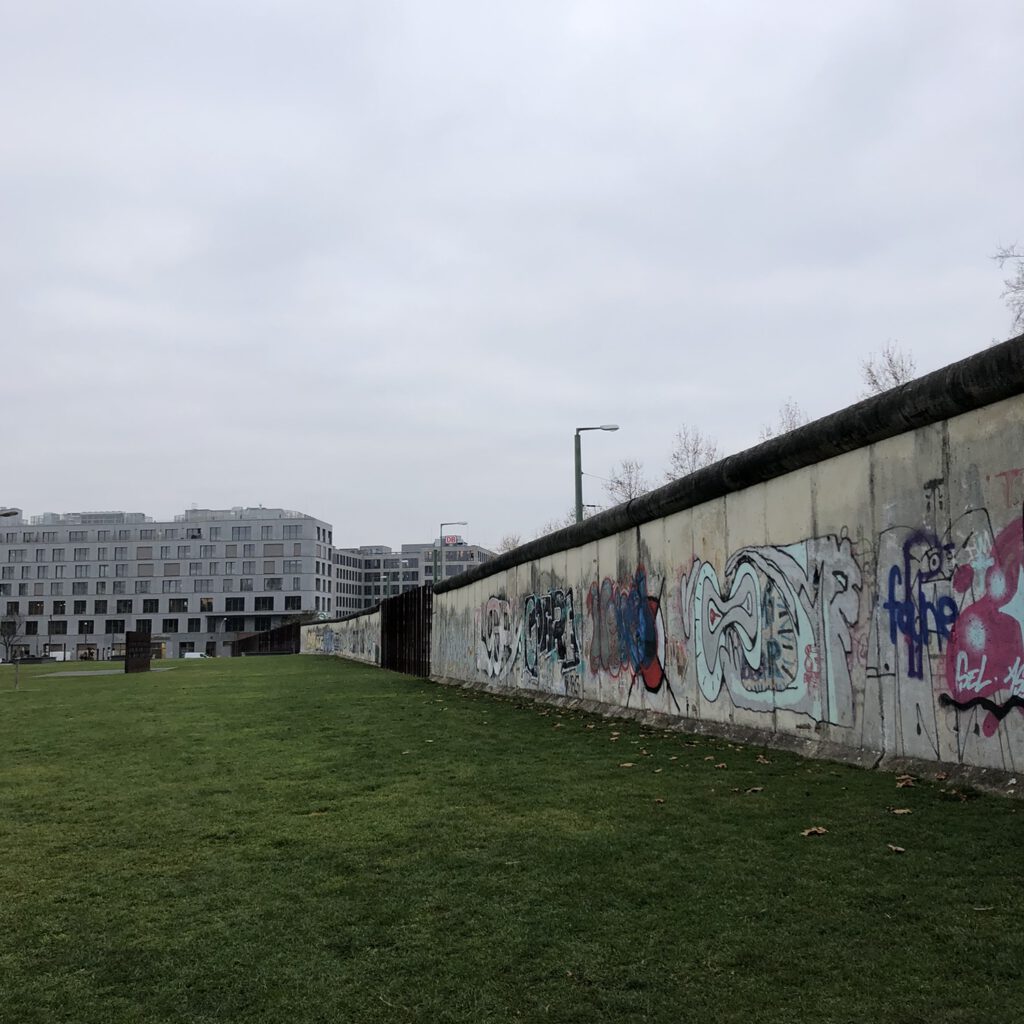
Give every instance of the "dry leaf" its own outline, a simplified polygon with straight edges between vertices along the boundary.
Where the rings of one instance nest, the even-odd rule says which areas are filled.
[[[622,763],[618,766],[621,768],[630,768],[635,766],[634,763],[630,762],[625,762],[627,763]]]
[[[890,851],[894,853],[902,853],[906,852],[904,848],[890,843],[886,845]]]
[[[935,780],[942,781],[948,779],[948,773],[944,772],[938,772],[935,776]]]
[[[912,813],[912,809],[908,808],[899,808],[891,807],[889,809],[893,815],[907,815]]]
[[[907,774],[903,775],[897,776],[896,782],[897,788],[902,788],[913,787],[915,783],[912,775]]]
[[[760,764],[771,764],[770,760],[759,753],[756,758],[756,762]]]
[[[717,763],[714,765],[715,769],[725,769],[727,768],[727,764],[723,762],[721,763]]]
[[[664,770],[661,768],[657,768],[659,769],[655,769],[654,772],[655,774],[660,773]]]
[[[618,731],[612,731],[610,735],[613,737],[618,737],[621,733]]]
[[[748,788],[745,792],[748,794],[753,794],[757,793],[762,792],[764,787],[760,786]]]
[[[619,736],[617,735],[613,735],[609,737],[609,738],[611,742],[617,742],[619,738]]]
[[[657,804],[663,804],[665,803],[665,799],[663,798],[654,798],[654,802]]]
[[[674,755],[669,757],[669,761],[674,761],[678,760],[678,756]]]
[[[714,757],[713,755],[709,755],[704,758],[705,761],[714,761]]]
[[[801,835],[805,837],[827,834],[828,830],[822,826],[813,826],[802,831]]]

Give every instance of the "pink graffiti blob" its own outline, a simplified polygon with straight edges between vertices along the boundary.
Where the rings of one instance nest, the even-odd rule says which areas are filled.
[[[963,710],[978,707],[988,711],[981,726],[985,736],[990,738],[1013,709],[1024,713],[1024,538],[1021,520],[1016,520],[1001,532],[984,566],[984,588],[982,596],[962,608],[951,631],[946,654],[946,674],[949,696],[942,701]],[[975,581],[975,565],[961,565],[956,569],[952,581],[954,591],[965,596]]]

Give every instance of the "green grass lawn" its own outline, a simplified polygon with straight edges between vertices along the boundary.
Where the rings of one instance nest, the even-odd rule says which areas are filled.
[[[1024,812],[1015,801],[958,794],[928,781],[897,789],[896,778],[719,741],[671,734],[435,685],[334,659],[294,657],[175,663],[172,671],[139,676],[54,677],[63,665],[23,668],[18,693],[9,666],[0,672],[0,1022],[473,1022],[536,1021],[865,1022],[895,1024],[1024,1021],[1019,983],[1024,951]]]

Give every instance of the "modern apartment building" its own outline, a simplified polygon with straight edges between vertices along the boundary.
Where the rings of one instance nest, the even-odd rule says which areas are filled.
[[[393,596],[434,580],[435,560],[441,561],[438,573],[438,579],[448,578],[495,557],[495,552],[478,545],[467,544],[461,536],[449,536],[442,547],[439,542],[402,545],[399,553],[386,546],[363,546],[356,548],[335,548],[334,553],[335,585],[334,589],[335,605],[334,617],[344,616],[378,604],[383,597]]]
[[[150,633],[155,657],[178,657],[191,651],[226,656],[240,635],[272,628],[305,610],[335,615],[332,525],[305,514],[281,509],[237,507],[229,510],[191,509],[163,523],[140,513],[114,512],[65,513],[0,519],[0,619],[20,619],[20,653],[28,656],[62,652],[69,658],[105,659],[123,654],[126,630]]]

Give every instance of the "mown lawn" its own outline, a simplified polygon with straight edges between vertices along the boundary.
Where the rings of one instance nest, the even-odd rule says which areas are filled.
[[[439,686],[329,658],[251,658],[187,663],[145,676],[55,677],[65,666],[24,668],[18,693],[9,667],[0,668],[0,1022],[472,1022],[539,1021],[864,1022],[898,1024],[1024,1021],[1019,983],[1024,952],[1023,811],[1016,802],[958,793],[931,781],[897,789],[896,778],[715,741],[665,733]]]

